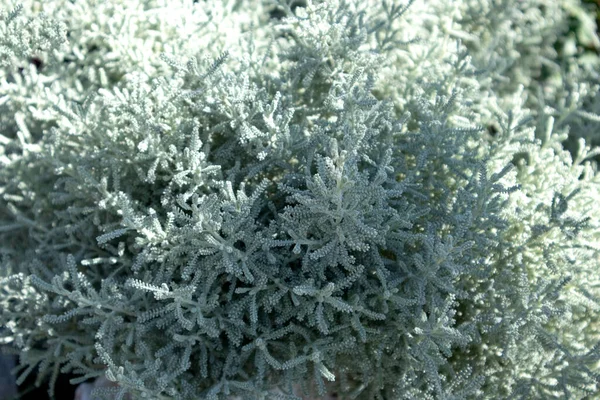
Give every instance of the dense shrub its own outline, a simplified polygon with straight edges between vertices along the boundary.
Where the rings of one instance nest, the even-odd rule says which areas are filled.
[[[594,398],[600,394],[600,228],[597,205],[600,200],[600,176],[597,171],[599,60],[594,18],[584,4],[574,0],[422,0],[407,4],[380,0],[283,2],[240,0],[23,1],[22,7],[5,0],[0,27],[0,276],[0,339],[20,352],[20,382],[35,370],[39,383],[67,372],[82,376],[73,384],[104,375],[119,385],[97,394],[164,399],[295,398],[336,393],[343,399],[522,399]]]

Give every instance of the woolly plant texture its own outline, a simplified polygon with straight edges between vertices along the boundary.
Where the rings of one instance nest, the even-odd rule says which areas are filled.
[[[0,0],[0,54],[0,341],[20,353],[18,382],[35,372],[38,384],[50,379],[50,391],[61,372],[79,375],[72,384],[103,376],[117,385],[95,391],[102,398],[195,399],[315,399],[335,392],[341,399],[593,399],[600,395],[600,245],[598,143],[599,42],[591,11],[577,0],[420,0],[404,3],[387,0],[280,1],[260,0],[22,0]]]

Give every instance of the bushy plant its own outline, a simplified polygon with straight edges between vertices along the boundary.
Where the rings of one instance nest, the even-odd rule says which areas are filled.
[[[1,341],[20,351],[20,383],[35,370],[39,383],[65,372],[80,375],[72,384],[104,376],[118,385],[97,391],[99,396],[163,399],[296,399],[336,393],[341,399],[591,399],[600,396],[600,222],[597,211],[600,189],[594,141],[598,139],[598,39],[593,18],[578,0],[437,0],[402,3],[385,0],[354,1],[166,0],[23,0],[20,5],[4,0],[0,25],[0,305]]]

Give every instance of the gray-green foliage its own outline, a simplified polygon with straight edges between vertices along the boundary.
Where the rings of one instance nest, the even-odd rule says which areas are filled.
[[[592,140],[597,136],[597,55],[581,49],[599,45],[592,21],[579,1],[434,0],[403,3],[388,1],[310,1],[300,4],[252,0],[24,1],[22,8],[3,0],[0,84],[0,316],[2,341],[20,350],[20,381],[36,370],[39,382],[65,372],[81,375],[74,383],[104,375],[119,385],[98,394],[163,399],[288,399],[337,393],[343,399],[593,398],[600,393],[600,224],[595,209],[600,198],[600,182]],[[573,18],[583,21],[574,37],[561,41]]]

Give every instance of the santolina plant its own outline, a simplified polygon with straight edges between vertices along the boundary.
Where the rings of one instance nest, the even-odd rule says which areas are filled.
[[[437,0],[402,3],[389,1],[129,0],[25,0],[18,4],[4,0],[0,28],[0,339],[19,353],[18,382],[36,372],[38,384],[49,378],[51,391],[59,373],[79,374],[72,384],[104,376],[117,385],[95,391],[99,397],[169,399],[302,399],[336,394],[341,399],[592,399],[600,396],[600,223],[598,217],[600,178],[597,168],[599,62],[595,22],[583,4],[574,0]]]

